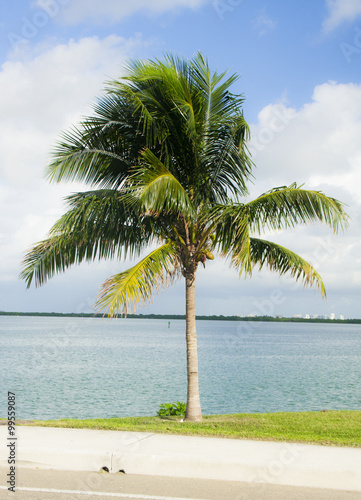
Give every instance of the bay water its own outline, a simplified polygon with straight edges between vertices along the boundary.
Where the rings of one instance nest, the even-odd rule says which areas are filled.
[[[170,320],[33,317],[0,316],[0,418],[7,415],[7,391],[16,393],[17,419],[100,418],[131,416],[155,415],[160,404],[177,401],[186,401],[186,363],[185,320]],[[339,409],[361,409],[361,325],[338,324],[204,321],[197,321],[200,392],[203,414],[247,413]]]

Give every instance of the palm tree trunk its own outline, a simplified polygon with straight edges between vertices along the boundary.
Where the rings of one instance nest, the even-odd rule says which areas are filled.
[[[187,355],[187,379],[188,383],[187,388],[187,405],[185,417],[185,420],[198,422],[202,420],[202,416],[199,393],[198,372],[197,338],[196,331],[195,300],[195,271],[186,272],[186,333]]]

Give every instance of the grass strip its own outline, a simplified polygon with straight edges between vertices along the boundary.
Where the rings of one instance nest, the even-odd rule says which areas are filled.
[[[290,412],[260,414],[240,414],[204,416],[201,423],[181,422],[179,417],[134,417],[80,420],[71,418],[56,420],[26,422],[26,425],[69,428],[129,431],[198,436],[259,440],[296,442],[312,444],[357,447],[361,447],[361,411],[353,411],[344,410],[340,411]]]

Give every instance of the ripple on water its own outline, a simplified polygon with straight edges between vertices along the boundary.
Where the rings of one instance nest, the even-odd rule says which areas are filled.
[[[66,417],[89,418],[117,416],[154,415],[160,403],[186,400],[185,321],[173,321],[169,330],[167,320],[55,318],[0,317],[0,348],[3,355],[0,370],[0,379],[4,388],[17,394],[17,418],[41,418],[45,419]],[[273,323],[260,323],[244,324],[223,321],[200,321],[197,326],[198,334],[201,406],[205,414],[250,412],[293,411],[324,409],[360,409],[361,403],[361,329],[359,325],[340,325]],[[6,412],[3,399],[0,408],[2,415]]]

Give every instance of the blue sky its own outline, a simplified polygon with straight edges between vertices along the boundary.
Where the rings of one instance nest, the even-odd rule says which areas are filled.
[[[304,0],[268,2],[257,0],[165,0],[128,2],[116,0],[21,0],[0,3],[1,110],[0,132],[0,310],[43,311],[89,311],[103,280],[126,267],[129,263],[106,262],[82,265],[52,279],[43,288],[27,290],[18,277],[25,249],[46,236],[48,230],[63,211],[62,198],[71,192],[85,188],[79,185],[48,185],[43,176],[50,152],[61,131],[77,124],[81,117],[91,113],[91,105],[104,87],[104,82],[122,75],[129,58],[162,58],[165,52],[173,52],[190,59],[199,49],[208,57],[211,67],[220,71],[230,69],[241,77],[232,90],[245,96],[244,112],[252,132],[251,150],[256,164],[255,183],[250,190],[253,197],[273,187],[294,182],[318,189],[347,203],[352,222],[346,233],[335,236],[323,226],[303,227],[267,236],[299,253],[313,263],[323,277],[328,293],[328,301],[323,301],[319,293],[295,284],[291,279],[256,270],[251,280],[239,280],[235,272],[217,258],[206,271],[200,270],[197,280],[197,313],[202,314],[331,314],[360,317],[361,254],[360,250],[361,94],[360,70],[361,56],[361,0]],[[138,312],[184,312],[183,282],[155,297],[154,303]]]

